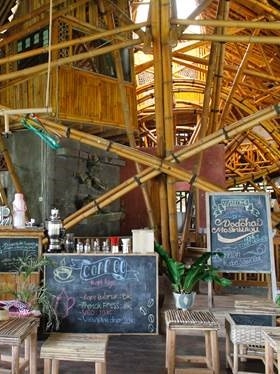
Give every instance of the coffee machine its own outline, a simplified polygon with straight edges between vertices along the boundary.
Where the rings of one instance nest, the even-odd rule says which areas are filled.
[[[48,234],[49,241],[48,252],[61,252],[62,248],[63,237],[63,233],[64,233],[62,221],[60,218],[59,210],[55,208],[51,209],[51,214],[46,226]]]

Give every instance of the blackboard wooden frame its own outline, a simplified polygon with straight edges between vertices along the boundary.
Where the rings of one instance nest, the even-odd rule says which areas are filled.
[[[68,254],[64,253],[58,254],[44,254],[50,261],[50,265],[45,266],[44,277],[44,282],[53,299],[53,303],[61,321],[60,331],[79,333],[85,332],[119,334],[158,334],[158,254],[105,254],[101,252],[89,254]]]
[[[21,230],[0,230],[0,273],[9,273],[16,272],[15,264],[14,260],[20,257],[23,257],[27,255],[31,255],[37,258],[41,256],[42,252],[42,238],[43,234],[42,230]]]
[[[269,195],[264,192],[207,192],[206,197],[207,237],[208,249],[213,252],[223,252],[225,257],[221,258],[217,256],[212,256],[212,264],[218,268],[223,272],[234,273],[265,273],[270,275],[272,297],[274,301],[277,296],[277,291],[272,233],[271,217],[269,199]]]

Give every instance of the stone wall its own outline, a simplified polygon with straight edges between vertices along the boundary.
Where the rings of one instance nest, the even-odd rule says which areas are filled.
[[[35,218],[37,224],[44,223],[49,217],[51,209],[55,207],[59,210],[62,219],[73,213],[84,204],[96,198],[119,183],[119,169],[123,163],[116,155],[67,139],[61,141],[61,147],[56,151],[50,148],[39,138],[34,134],[27,131],[23,131],[18,133],[10,135],[4,140],[10,153],[15,169],[21,183],[28,209],[29,217]],[[121,216],[119,200],[106,207],[98,214],[84,220],[69,230],[80,236],[105,236],[119,233],[119,221]],[[10,176],[3,172],[1,180],[7,190],[8,200],[12,203],[15,191]]]

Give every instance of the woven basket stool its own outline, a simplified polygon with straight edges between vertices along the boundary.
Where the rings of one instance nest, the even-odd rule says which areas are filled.
[[[268,374],[274,374],[274,365],[277,369],[279,374],[280,374],[280,332],[275,329],[272,330],[266,329],[264,330],[263,331],[263,336],[265,343],[265,373]]]
[[[176,363],[180,362],[202,364],[206,365],[206,367],[190,367],[182,369],[182,372],[187,373],[197,373],[202,374],[204,373],[219,374],[220,368],[217,331],[219,328],[219,324],[211,311],[187,311],[177,310],[168,310],[165,312],[166,330],[166,366],[168,374],[174,374],[176,369],[176,373],[181,370],[176,368]],[[176,355],[176,335],[187,335],[194,331],[198,331],[204,333],[205,339],[205,356]]]
[[[37,331],[39,324],[39,319],[32,317],[22,317],[18,318],[10,318],[7,320],[0,322],[0,344],[11,347],[11,356],[0,354],[0,364],[1,366],[0,373],[8,371],[2,371],[2,365],[11,369],[8,372],[12,374],[26,373],[26,369],[29,369],[28,373],[33,374],[37,374],[37,368],[36,364],[37,356]],[[24,358],[20,354],[20,348],[24,343]]]
[[[59,374],[59,361],[62,360],[68,361],[89,362],[95,363],[95,374],[106,374],[106,351],[108,340],[108,335],[101,334],[73,333],[52,333],[48,339],[42,345],[39,357],[44,359],[44,374]]]
[[[225,315],[226,347],[226,365],[232,370],[233,374],[246,373],[253,373],[250,371],[245,371],[244,368],[239,368],[239,363],[242,361],[246,361],[250,359],[265,361],[265,355],[264,348],[265,344],[264,339],[263,332],[266,328],[272,331],[279,329],[276,326],[276,314],[267,314],[263,312],[259,314],[237,313],[233,312]]]

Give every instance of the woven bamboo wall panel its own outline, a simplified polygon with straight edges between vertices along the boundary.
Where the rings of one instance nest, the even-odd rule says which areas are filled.
[[[46,96],[46,90],[47,74],[43,74],[39,75],[34,75],[31,79],[25,80],[21,83],[14,86],[10,86],[5,89],[2,89],[1,96],[1,104],[13,109],[32,108],[40,108],[45,106]]]
[[[117,80],[92,73],[88,73],[83,71],[74,69],[61,67],[59,70],[58,79],[59,105],[58,114],[59,120],[68,120],[78,122],[108,125],[114,125],[123,129],[124,124],[121,99]],[[128,103],[130,109],[130,113],[136,113],[135,89],[132,84],[127,83],[126,88]],[[136,126],[136,121],[133,114],[131,117],[134,129]]]

